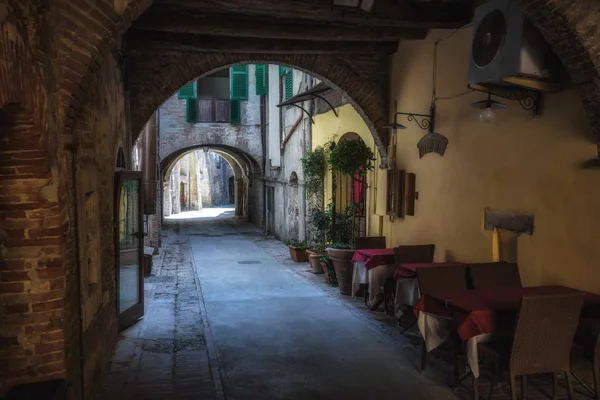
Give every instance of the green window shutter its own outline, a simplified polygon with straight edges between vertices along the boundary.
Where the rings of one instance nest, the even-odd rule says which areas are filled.
[[[268,66],[264,64],[259,64],[255,66],[256,84],[256,94],[261,95],[268,94]]]
[[[236,99],[231,99],[230,102],[230,123],[241,123],[241,101]]]
[[[193,123],[197,122],[198,118],[198,106],[197,99],[189,98],[186,101],[186,121],[192,123]]]
[[[178,93],[178,98],[181,99],[195,99],[197,96],[196,80],[190,82],[180,89]]]
[[[248,68],[247,64],[242,66],[235,66],[230,68],[230,98],[234,100],[248,100]]]
[[[294,96],[293,89],[293,70],[289,69],[285,76],[285,90],[284,95],[285,93],[285,100],[287,100]]]
[[[289,69],[289,68],[285,66],[281,66],[280,64],[279,69],[279,75],[282,76],[286,74]]]

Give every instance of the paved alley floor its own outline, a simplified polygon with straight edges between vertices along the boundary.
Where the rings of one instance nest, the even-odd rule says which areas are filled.
[[[211,209],[198,213],[182,213],[166,222],[161,253],[154,258],[153,275],[146,280],[146,315],[138,324],[122,333],[105,385],[104,399],[121,399],[336,400],[404,399],[415,400],[470,399],[471,395],[466,387],[455,393],[448,386],[451,374],[450,365],[431,356],[425,373],[419,372],[420,340],[416,334],[401,335],[392,317],[367,311],[360,299],[353,300],[324,283],[323,276],[310,274],[308,264],[296,264],[290,260],[288,250],[281,242],[263,236],[256,227],[233,217],[230,209]],[[509,399],[507,385],[500,386],[494,399]],[[530,399],[547,399],[549,393],[533,390]]]

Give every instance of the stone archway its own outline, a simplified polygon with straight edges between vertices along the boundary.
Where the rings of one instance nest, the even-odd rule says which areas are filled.
[[[136,53],[130,57],[131,77],[127,83],[131,91],[130,101],[138,106],[132,109],[132,131],[138,133],[153,111],[163,103],[165,98],[194,78],[205,76],[232,65],[241,64],[258,64],[263,63],[285,65],[308,73],[326,82],[332,87],[340,91],[346,96],[372,132],[377,146],[385,162],[387,155],[388,131],[382,127],[388,123],[389,74],[387,57],[378,58],[373,55],[355,55],[351,60],[341,56],[317,54],[263,54],[241,53],[208,53],[170,54],[158,58],[156,54]],[[153,84],[147,87],[150,80]]]

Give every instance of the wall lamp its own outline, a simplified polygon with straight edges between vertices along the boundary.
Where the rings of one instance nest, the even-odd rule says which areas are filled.
[[[394,116],[394,121],[383,128],[392,129],[392,135],[396,135],[398,129],[407,129],[407,127],[397,122],[398,115],[407,115],[407,121],[414,122],[418,125],[420,129],[428,131],[426,135],[418,142],[417,147],[419,148],[420,158],[429,153],[434,152],[443,156],[447,147],[449,141],[447,137],[438,133],[434,132],[435,124],[435,103],[431,103],[430,112],[429,114],[408,113],[402,112],[396,112]]]
[[[489,96],[486,100],[479,101],[472,104],[473,108],[481,109],[480,116],[481,121],[488,123],[494,121],[495,117],[495,111],[509,107],[505,104],[491,99],[492,95],[498,97],[504,98],[504,99],[517,101],[520,106],[525,110],[530,111],[533,119],[540,113],[540,92],[533,90],[529,90],[513,86],[473,85],[468,85],[469,89],[485,93]]]

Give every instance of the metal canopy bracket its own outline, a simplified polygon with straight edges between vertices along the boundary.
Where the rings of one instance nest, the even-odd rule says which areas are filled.
[[[323,100],[331,109],[334,113],[336,117],[340,117],[334,106],[326,99],[321,94],[325,92],[331,90],[331,87],[322,82],[311,88],[306,90],[277,105],[277,107],[289,106],[293,106],[299,108],[310,118],[312,123],[315,124],[314,120],[309,112],[303,107],[297,104],[302,103],[305,101],[310,101],[316,98]]]

